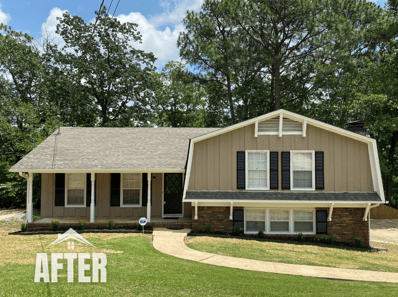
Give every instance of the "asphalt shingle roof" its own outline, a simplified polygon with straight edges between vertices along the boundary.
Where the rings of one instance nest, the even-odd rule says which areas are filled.
[[[184,169],[188,151],[189,139],[215,131],[220,128],[97,128],[75,127],[61,127],[61,134],[57,135],[57,130],[10,169],[11,171],[36,170],[136,170],[140,169],[145,170],[179,170]]]
[[[317,191],[307,192],[300,192],[288,191],[284,192],[274,191],[261,192],[259,191],[255,192],[249,191],[186,191],[186,200],[225,200],[229,201],[234,200],[249,200],[270,201],[274,200],[283,201],[364,201],[381,202],[381,199],[377,193],[344,192],[321,192]]]

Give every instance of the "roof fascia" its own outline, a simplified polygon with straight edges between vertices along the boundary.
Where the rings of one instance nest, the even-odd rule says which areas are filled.
[[[51,169],[26,169],[28,170],[21,169],[17,169],[11,170],[10,168],[9,172],[17,172],[40,173],[84,173],[88,172],[93,173],[183,173],[186,171],[183,169],[134,169],[128,170],[130,169],[122,170],[123,169],[115,170],[109,170],[87,169],[61,169],[57,170]]]

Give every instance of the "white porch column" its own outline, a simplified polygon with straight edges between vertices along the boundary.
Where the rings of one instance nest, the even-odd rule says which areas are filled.
[[[90,212],[90,223],[94,223],[95,219],[95,206],[94,202],[95,188],[95,173],[91,173],[91,195]],[[86,198],[88,198],[87,196]]]
[[[27,206],[26,213],[26,219],[27,223],[32,223],[33,221],[33,205],[32,200],[33,194],[32,196],[33,190],[33,173],[19,172],[19,175],[27,180],[27,195],[26,208]]]
[[[150,222],[151,220],[151,173],[148,173],[147,176],[148,187],[147,196],[147,221]]]

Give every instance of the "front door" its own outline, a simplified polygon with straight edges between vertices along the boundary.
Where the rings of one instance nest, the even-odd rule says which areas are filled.
[[[182,173],[164,173],[164,216],[171,215],[182,215],[182,200],[183,192]]]

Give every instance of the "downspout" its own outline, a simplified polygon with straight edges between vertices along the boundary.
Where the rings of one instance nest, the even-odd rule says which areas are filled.
[[[369,209],[368,218],[368,225],[369,237],[369,241],[368,243],[369,247],[373,248],[372,247],[370,243],[370,213],[371,213]],[[377,207],[381,204],[380,203],[376,203],[376,204],[372,206],[371,204],[370,209]]]

